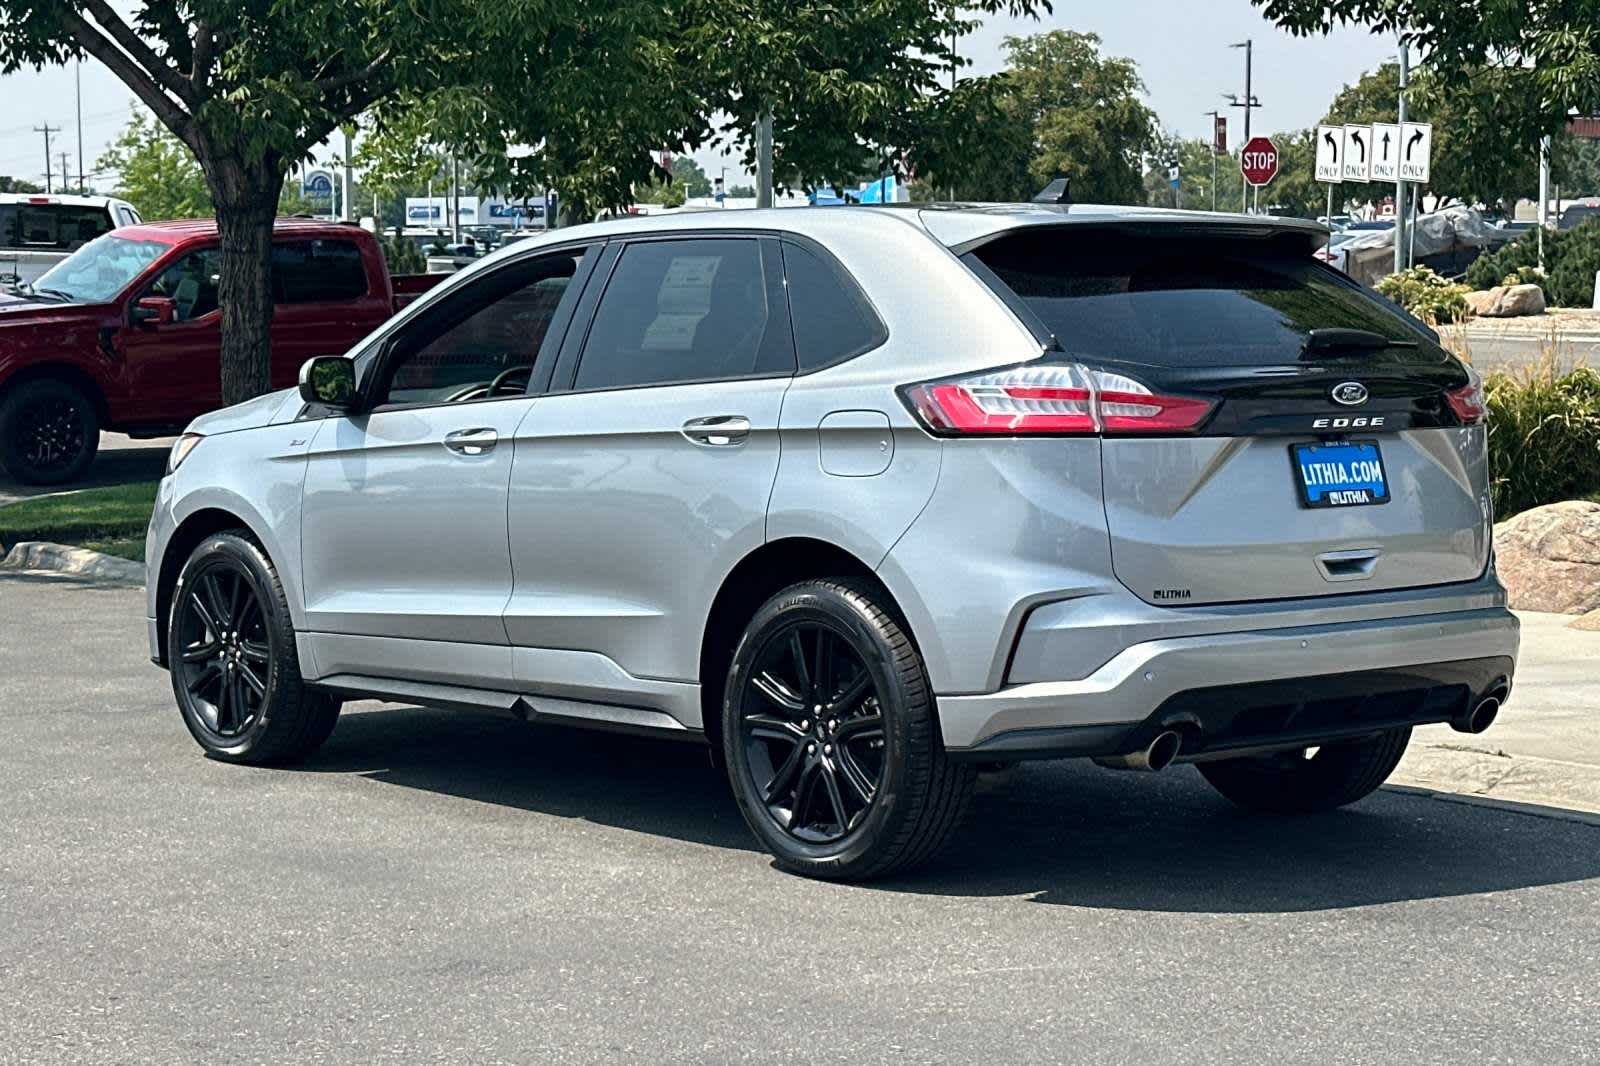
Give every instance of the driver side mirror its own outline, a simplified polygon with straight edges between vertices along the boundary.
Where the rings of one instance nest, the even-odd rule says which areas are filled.
[[[152,296],[140,298],[130,311],[131,321],[135,325],[148,327],[173,323],[176,316],[176,302],[173,298]]]
[[[351,410],[357,401],[355,363],[344,356],[319,356],[306,361],[301,368],[298,381],[299,393],[305,402],[327,406],[342,410]]]

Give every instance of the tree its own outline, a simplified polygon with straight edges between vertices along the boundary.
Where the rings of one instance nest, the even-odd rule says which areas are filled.
[[[204,175],[192,152],[171,133],[142,111],[135,111],[127,126],[96,163],[97,170],[118,173],[117,196],[132,202],[146,220],[208,217],[213,213]]]
[[[782,165],[795,173],[822,173],[867,145],[886,152],[954,60],[955,39],[976,25],[957,5],[891,0],[864,6],[782,0],[566,0],[129,0],[127,19],[107,0],[0,0],[0,72],[87,56],[100,60],[195,154],[207,182],[221,234],[222,397],[231,404],[268,388],[271,225],[288,169],[341,125],[367,113],[378,130],[419,146],[448,145],[477,164],[492,189],[521,195],[553,182],[576,214],[623,201],[654,172],[651,149],[692,150],[717,132],[752,150],[757,115],[774,113]],[[980,0],[969,11],[1029,13],[1044,0]],[[731,116],[719,132],[711,130],[710,115]]]
[[[21,194],[40,193],[44,191],[42,187],[31,182],[6,175],[0,175],[0,193],[17,193]]]
[[[1009,69],[990,79],[971,79],[922,114],[921,142],[912,156],[919,178],[938,189],[950,189],[961,199],[994,200],[1028,199],[1056,175],[1068,177],[1074,200],[1134,204],[1145,200],[1142,159],[1156,144],[1156,118],[1141,98],[1145,88],[1131,59],[1101,56],[1099,36],[1063,30],[1004,40]]]
[[[1360,23],[1379,33],[1399,33],[1418,50],[1433,106],[1455,108],[1454,121],[1434,123],[1457,131],[1454,162],[1439,143],[1434,144],[1434,164],[1459,162],[1464,171],[1459,192],[1490,203],[1505,194],[1510,175],[1498,167],[1519,166],[1535,156],[1540,137],[1561,133],[1571,108],[1592,112],[1600,102],[1600,6],[1593,0],[1524,0],[1518,4],[1494,0],[1252,0],[1269,18],[1296,35],[1323,33],[1342,23]]]
[[[705,197],[712,195],[712,182],[701,167],[690,155],[678,155],[672,161],[670,169],[673,183],[683,186],[686,197]]]
[[[1242,178],[1236,152],[1215,157],[1216,183],[1213,191],[1213,146],[1209,139],[1183,139],[1172,133],[1158,134],[1148,158],[1149,166],[1145,175],[1146,202],[1153,206],[1172,206],[1174,201],[1169,172],[1175,164],[1179,169],[1180,186],[1178,202],[1184,209],[1211,210],[1214,203],[1220,211],[1236,210],[1240,202]]]

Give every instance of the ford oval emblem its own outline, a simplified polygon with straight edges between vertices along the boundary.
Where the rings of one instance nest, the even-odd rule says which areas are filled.
[[[1347,381],[1335,385],[1331,391],[1331,396],[1334,401],[1344,406],[1355,406],[1365,403],[1369,396],[1368,388],[1360,382],[1352,381]]]

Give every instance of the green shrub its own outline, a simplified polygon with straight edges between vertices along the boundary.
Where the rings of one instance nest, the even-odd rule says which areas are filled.
[[[426,258],[415,242],[405,239],[398,231],[394,237],[380,237],[380,243],[388,269],[392,275],[419,274],[426,272]]]
[[[1430,323],[1449,323],[1459,321],[1467,317],[1468,311],[1465,295],[1469,290],[1466,286],[1449,281],[1428,267],[1418,266],[1382,279],[1375,285],[1378,292],[1401,305],[1418,317]]]
[[[1486,381],[1489,455],[1496,520],[1501,520],[1528,508],[1570,499],[1589,497],[1600,491],[1600,372],[1585,367],[1559,374],[1548,364],[1516,375],[1501,373],[1490,375]]]
[[[1544,234],[1546,275],[1538,276],[1538,234],[1533,230],[1491,254],[1482,255],[1469,266],[1465,279],[1473,289],[1487,289],[1502,283],[1512,273],[1530,283],[1541,284],[1548,305],[1556,307],[1588,307],[1592,305],[1596,270],[1600,270],[1600,219],[1590,219],[1568,231],[1548,231]]]
[[[1499,284],[1506,287],[1527,284],[1535,284],[1544,289],[1548,284],[1548,276],[1536,266],[1521,266],[1503,278]]]

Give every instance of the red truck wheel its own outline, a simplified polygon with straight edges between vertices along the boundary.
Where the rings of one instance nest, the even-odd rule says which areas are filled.
[[[39,378],[9,390],[0,402],[0,463],[13,478],[25,484],[46,485],[67,483],[81,478],[93,463],[99,442],[99,420],[93,403],[78,389],[59,379]]]

